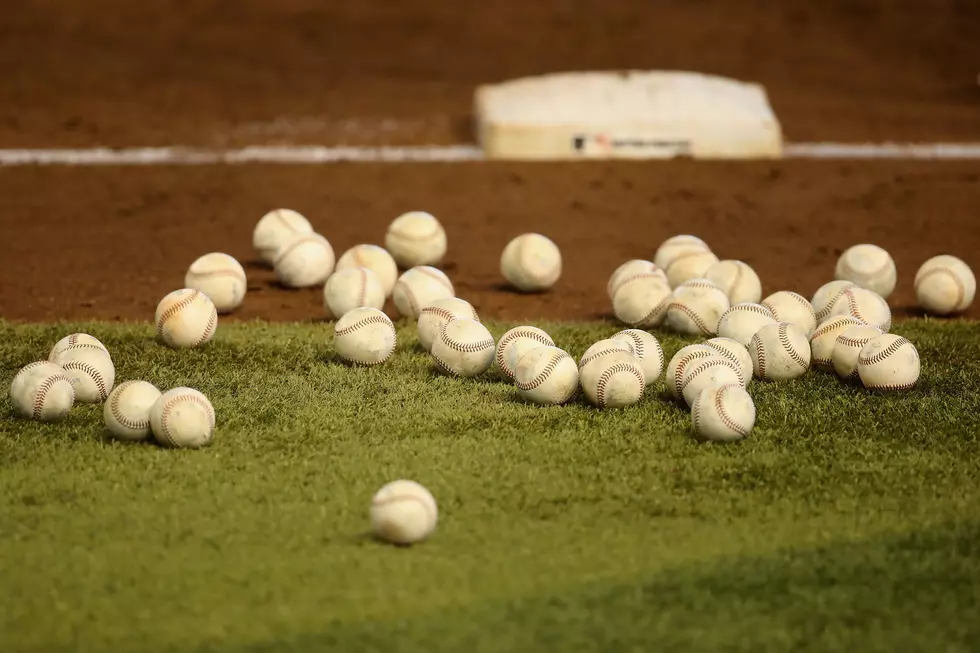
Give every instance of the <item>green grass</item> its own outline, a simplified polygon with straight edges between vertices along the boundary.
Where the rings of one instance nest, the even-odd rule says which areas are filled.
[[[71,331],[87,331],[106,342],[117,365],[117,382],[141,377],[163,388],[193,386],[209,395],[219,416],[215,442],[209,449],[183,452],[106,440],[100,406],[80,405],[62,423],[44,424],[15,418],[6,394],[0,401],[0,651],[90,651],[478,651],[968,651],[980,640],[980,454],[980,341],[977,323],[914,320],[894,328],[917,344],[924,364],[920,387],[900,396],[876,396],[817,372],[788,384],[751,384],[759,416],[751,437],[734,445],[699,444],[690,435],[690,414],[660,398],[660,382],[636,408],[602,412],[581,403],[547,408],[525,405],[493,374],[469,382],[440,377],[416,347],[412,327],[401,328],[398,355],[379,369],[350,369],[331,360],[331,325],[223,325],[211,345],[196,351],[171,351],[154,342],[148,326],[95,324],[22,325],[0,322],[0,362],[4,382]],[[424,483],[440,502],[440,525],[432,539],[410,549],[376,543],[365,534],[370,497],[383,483],[403,476]],[[619,327],[542,324],[573,356]],[[668,356],[688,341],[663,334]],[[496,337],[511,325],[490,325]]]

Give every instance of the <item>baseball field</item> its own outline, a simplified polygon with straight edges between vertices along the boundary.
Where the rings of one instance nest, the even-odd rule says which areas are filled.
[[[141,378],[164,390],[185,385],[205,393],[216,414],[213,442],[196,450],[110,438],[101,404],[76,401],[65,419],[47,422],[21,417],[6,391],[0,399],[0,650],[6,653],[205,651],[977,651],[980,636],[980,302],[946,318],[922,312],[912,280],[927,258],[950,253],[980,271],[980,160],[881,155],[756,161],[603,161],[543,163],[465,160],[224,164],[81,162],[94,148],[437,147],[472,144],[472,94],[476,85],[557,70],[658,69],[697,70],[762,83],[790,143],[975,143],[980,140],[979,7],[961,1],[776,3],[587,1],[485,4],[194,0],[188,3],[91,1],[84,3],[32,2],[9,8],[0,44],[0,375],[7,388],[18,372],[72,332],[96,336],[111,353],[116,383]],[[321,287],[284,288],[253,247],[253,230],[264,213],[282,206],[301,212],[339,254],[359,243],[383,244],[389,223],[407,210],[430,211],[444,226],[449,248],[439,265],[496,340],[515,325],[537,325],[573,357],[622,329],[606,291],[610,274],[627,259],[649,259],[671,235],[696,234],[721,258],[743,260],[759,274],[764,294],[790,289],[808,298],[835,275],[835,262],[852,244],[875,243],[889,252],[897,267],[890,331],[911,341],[921,360],[921,373],[911,390],[884,395],[816,369],[786,383],[754,379],[746,388],[756,407],[754,429],[737,443],[695,439],[690,409],[667,396],[663,375],[630,407],[601,410],[579,396],[563,406],[530,405],[496,366],[470,379],[443,374],[419,345],[417,325],[386,302],[398,339],[391,359],[369,368],[340,361]],[[179,350],[162,344],[154,324],[158,301],[183,285],[189,264],[210,251],[234,255],[247,273],[247,295],[204,346]],[[373,538],[369,511],[375,491],[394,479],[413,479],[432,491],[439,519],[430,537],[407,547]],[[516,293],[500,274],[501,251],[525,231],[546,234],[562,250],[562,276],[546,293]],[[705,338],[651,328],[668,358]],[[37,163],[41,151],[60,151],[64,166]]]

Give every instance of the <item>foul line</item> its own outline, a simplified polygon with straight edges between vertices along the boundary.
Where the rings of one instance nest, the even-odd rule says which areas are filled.
[[[177,147],[53,149],[0,149],[0,166],[65,165],[73,166],[124,165],[206,165],[262,163],[297,164],[321,164],[343,162],[455,162],[485,160],[482,151],[475,145],[456,145],[452,146],[382,146],[378,147],[332,146],[252,146],[228,149]],[[827,143],[792,143],[784,145],[783,157],[787,159],[915,159],[938,160],[980,160],[980,143],[895,143],[867,144]]]

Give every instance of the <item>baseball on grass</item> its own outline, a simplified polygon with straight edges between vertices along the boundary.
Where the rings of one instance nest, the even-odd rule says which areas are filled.
[[[115,387],[109,395],[104,406],[103,415],[105,424],[111,435],[117,439],[127,441],[139,441],[148,439],[152,434],[150,423],[150,412],[152,407],[162,394],[158,388],[149,382],[140,380],[129,380]]]
[[[160,395],[151,407],[149,415],[151,430],[157,442],[162,445],[174,448],[185,448],[196,449],[207,445],[212,441],[215,427],[215,412],[209,399],[200,391],[187,387],[177,387]]]
[[[336,271],[329,277],[324,285],[323,292],[325,313],[330,317],[337,319],[355,308],[366,307],[382,309],[385,302],[385,292],[381,281],[377,275],[368,268],[355,267]]]
[[[738,342],[730,338],[724,337],[717,337],[708,340],[703,344],[717,352],[721,356],[729,359],[737,364],[739,368],[741,376],[741,383],[744,387],[749,383],[753,375],[752,357],[745,346]]]
[[[663,371],[664,359],[664,352],[657,338],[647,331],[636,329],[625,329],[611,336],[611,340],[618,340],[630,344],[632,348],[632,352],[639,362],[644,372],[645,382],[648,386],[658,379]]]
[[[885,332],[890,331],[892,318],[891,310],[885,299],[873,291],[862,287],[854,286],[843,290],[843,301],[837,302],[828,316],[849,315],[856,318],[866,324],[873,325]]]
[[[800,377],[809,370],[811,362],[811,353],[809,341],[805,333],[795,325],[785,322],[764,326],[753,336],[748,349],[752,357],[754,376],[760,379],[774,381],[786,381]]]
[[[573,358],[565,351],[553,346],[538,345],[521,356],[517,363],[514,376],[515,385],[521,397],[536,404],[549,405],[557,405],[564,404],[573,397],[579,385],[579,370]]]
[[[74,333],[64,337],[55,344],[51,350],[48,357],[48,362],[55,362],[60,354],[67,348],[71,346],[75,348],[86,347],[102,351],[109,356],[108,350],[103,343],[96,338],[88,334],[82,333]]]
[[[843,379],[849,380],[858,379],[858,360],[862,349],[873,339],[881,335],[883,331],[877,327],[865,324],[849,327],[840,332],[836,338],[832,356],[832,363],[835,373]]]
[[[493,362],[496,349],[496,344],[491,334],[483,324],[475,320],[463,319],[446,322],[440,330],[439,336],[432,344],[431,353],[438,368],[451,376],[466,377],[474,377],[486,371]]]
[[[60,365],[71,380],[75,388],[75,401],[87,403],[99,403],[106,399],[114,386],[115,376],[115,367],[109,355],[99,350],[86,347],[69,346],[58,357],[55,362]]]
[[[397,341],[396,331],[393,322],[383,311],[370,307],[359,307],[345,313],[336,323],[334,329],[334,347],[337,354],[342,360],[352,364],[370,366],[382,363],[388,359],[394,351]]]
[[[755,423],[756,411],[752,398],[744,388],[737,384],[726,384],[706,388],[700,391],[692,406],[692,425],[698,438],[709,441],[722,442],[731,442],[740,440],[749,435]]]
[[[845,290],[857,286],[853,282],[845,280],[836,280],[828,282],[823,285],[816,291],[811,300],[811,305],[814,310],[816,319],[818,323],[825,321],[833,312],[842,301],[846,303]]]
[[[398,268],[394,259],[387,250],[379,246],[371,244],[360,244],[352,247],[342,254],[335,265],[335,271],[351,268],[363,267],[371,270],[378,276],[382,283],[386,298],[390,296],[398,277]]]
[[[864,324],[860,320],[848,315],[829,317],[821,323],[810,337],[810,342],[812,362],[812,366],[819,369],[833,371],[833,353],[837,338],[842,332],[851,327]]]
[[[645,390],[645,376],[639,361],[632,354],[625,352],[614,352],[593,360],[579,370],[581,387],[588,401],[599,408],[619,408],[634,405],[642,398]]]
[[[496,345],[495,360],[498,367],[507,378],[514,378],[518,362],[524,354],[539,346],[555,346],[553,339],[542,329],[528,325],[523,325],[512,328],[503,334]]]
[[[779,291],[768,296],[760,304],[769,309],[777,322],[785,322],[790,323],[797,327],[809,338],[816,327],[816,316],[813,306],[806,298],[792,291]]]
[[[458,319],[467,319],[479,321],[479,317],[474,307],[468,302],[462,299],[454,297],[446,297],[435,301],[421,310],[417,324],[419,343],[425,351],[430,352],[433,343],[439,336],[441,329],[447,322]]]
[[[385,237],[385,247],[400,267],[406,269],[423,265],[435,265],[441,262],[447,250],[447,237],[444,229],[439,220],[429,213],[421,211],[410,211],[395,218],[389,226]]]
[[[501,274],[512,287],[524,292],[533,292],[542,291],[552,287],[560,278],[562,271],[562,258],[559,249],[555,243],[544,235],[533,233],[526,233],[512,239],[503,250],[500,261]]]
[[[294,235],[291,239],[287,240],[277,252],[273,262],[276,278],[282,286],[289,288],[305,288],[323,285],[335,268],[335,255],[332,246],[325,237],[317,233]]]
[[[661,277],[664,283],[667,284],[667,278],[665,273],[653,263],[650,261],[638,259],[632,259],[618,266],[611,276],[607,284],[607,294],[610,300],[614,297],[616,291],[621,283],[633,276],[644,274],[652,274]]]
[[[728,298],[717,285],[703,278],[689,279],[674,289],[672,299],[667,306],[666,325],[679,334],[716,336],[721,315],[731,307]]]
[[[708,268],[703,277],[719,286],[728,297],[731,304],[746,303],[758,303],[762,296],[761,282],[757,274],[752,267],[742,261],[736,260],[722,260]]]
[[[438,513],[436,501],[430,492],[417,482],[409,480],[396,480],[385,485],[373,496],[370,509],[370,518],[372,533],[379,539],[393,544],[408,545],[424,540],[433,533],[437,525]]]
[[[666,317],[668,307],[672,298],[672,291],[659,275],[652,273],[646,273],[631,276],[621,282],[616,289],[612,304],[614,316],[621,322],[631,327],[640,328],[649,328],[661,325]]]
[[[283,208],[273,210],[265,214],[258,222],[253,232],[253,246],[261,259],[268,264],[272,264],[276,254],[283,244],[297,235],[310,234],[314,231],[309,221],[302,214],[290,209]]]
[[[687,406],[691,407],[699,394],[703,389],[719,385],[734,384],[744,387],[744,382],[738,364],[725,357],[717,354],[712,355],[687,366],[680,384],[680,394]]]
[[[873,338],[861,349],[858,359],[858,375],[863,385],[868,389],[887,392],[907,390],[915,386],[920,376],[920,358],[916,347],[905,338],[894,334],[883,334]]]
[[[455,291],[453,285],[445,273],[434,267],[422,265],[414,267],[404,272],[398,279],[393,290],[392,299],[399,314],[411,320],[417,320],[421,314],[421,310],[430,305],[437,300],[455,296]]]
[[[673,259],[682,254],[692,252],[711,252],[709,247],[701,238],[691,235],[683,234],[670,237],[663,241],[656,251],[653,262],[659,268],[665,270]]]
[[[965,311],[972,304],[976,290],[976,279],[973,272],[967,264],[959,258],[949,255],[940,255],[931,258],[921,265],[915,277],[914,286],[918,305],[925,311],[931,314],[943,316]]]
[[[631,355],[635,355],[633,343],[625,340],[608,338],[597,341],[588,347],[578,362],[579,369],[595,360],[607,355],[619,352],[624,352]]]
[[[871,244],[857,244],[845,250],[839,258],[835,270],[835,279],[850,281],[861,287],[869,289],[886,298],[892,293],[896,285],[897,273],[895,262],[889,253],[881,247]]]
[[[219,314],[230,313],[242,304],[247,290],[247,282],[245,270],[235,258],[227,254],[216,252],[203,255],[192,263],[185,275],[184,287],[201,291],[211,300]]]
[[[217,328],[218,318],[216,309],[212,301],[200,291],[185,288],[171,292],[160,301],[156,309],[155,322],[158,336],[164,343],[173,348],[193,348],[207,343],[213,336]]]
[[[688,366],[706,358],[718,356],[718,352],[704,344],[699,343],[685,346],[676,352],[669,361],[665,371],[665,380],[668,392],[674,399],[681,399],[683,378]]]
[[[16,413],[21,416],[39,421],[52,422],[62,419],[70,412],[75,400],[74,385],[69,377],[59,365],[48,361],[36,361],[25,366],[18,372],[11,383],[10,396]]]
[[[720,316],[717,332],[719,336],[732,339],[747,347],[758,330],[767,325],[777,323],[772,311],[760,304],[746,302],[733,305]]]

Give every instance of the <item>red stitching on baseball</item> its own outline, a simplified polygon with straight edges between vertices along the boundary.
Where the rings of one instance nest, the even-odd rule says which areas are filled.
[[[744,376],[741,371],[740,362],[736,356],[730,351],[718,344],[709,341],[704,343],[705,345],[718,352],[718,354],[734,363],[738,369],[738,377],[740,382],[744,385],[745,381]]]
[[[840,343],[853,348],[861,348],[874,338],[883,334],[878,334],[871,336],[856,338],[841,334],[837,337],[836,342]]]
[[[869,389],[880,390],[890,390],[888,391],[897,390],[907,390],[912,388],[917,384],[914,382],[903,384],[896,384],[876,385],[874,384],[867,386]]]
[[[196,272],[192,270],[190,272],[190,276],[202,278],[221,277],[230,277],[241,282],[245,283],[245,277],[239,271],[228,268],[209,271]]]
[[[559,352],[553,352],[551,360],[548,363],[536,377],[529,382],[523,383],[515,380],[515,384],[518,389],[522,391],[529,391],[534,389],[544,383],[560,362],[571,357],[567,352],[561,351]]]
[[[202,335],[198,341],[196,346],[200,346],[211,338],[216,328],[217,322],[217,315],[216,310],[212,308],[208,323]]]
[[[630,326],[637,327],[641,327],[652,326],[655,321],[667,311],[672,299],[672,295],[668,294],[665,298],[646,315],[641,319],[630,324]]]
[[[778,337],[784,349],[798,365],[805,369],[808,367],[807,361],[796,350],[788,336],[788,324],[783,323],[779,325],[778,332]]]
[[[504,359],[504,352],[506,348],[512,341],[522,337],[536,341],[548,346],[554,346],[554,341],[547,335],[528,329],[516,328],[505,335],[497,345],[496,358],[497,366],[504,370],[513,373],[513,370],[509,370]]]
[[[72,360],[66,363],[62,366],[66,371],[73,370],[80,370],[88,374],[98,387],[101,399],[105,400],[108,395],[108,392],[103,378],[100,372],[93,366],[83,361]]]
[[[611,294],[614,296],[625,286],[635,281],[645,279],[656,279],[659,281],[666,283],[662,274],[658,274],[654,271],[645,272],[632,274],[617,283],[613,288]]]
[[[843,326],[860,326],[865,324],[853,316],[841,316],[831,322],[816,330],[810,338],[811,342],[828,333]],[[854,321],[858,322],[856,325]]]
[[[855,284],[849,282],[850,284],[839,289],[829,302],[826,302],[824,308],[814,314],[818,320],[822,320],[829,316],[836,304],[848,289],[855,287]]]
[[[608,347],[592,353],[591,355],[582,359],[578,364],[579,369],[584,368],[589,363],[610,353],[622,352],[631,353],[626,349],[612,349],[610,344]],[[625,343],[621,343],[625,347],[629,346]]]
[[[63,381],[68,383],[72,391],[72,396],[74,401],[74,385],[66,374],[55,373],[45,379],[38,387],[35,394],[32,416],[35,420],[40,419],[47,394],[57,381]],[[23,369],[27,369],[40,363],[35,363]]]
[[[417,268],[417,271],[431,278],[436,280],[445,288],[451,292],[455,292],[452,284],[444,274],[435,269],[431,269],[425,266]]]
[[[726,413],[724,407],[723,400],[725,392],[730,388],[735,386],[730,384],[726,384],[717,389],[715,393],[714,405],[717,413],[724,424],[733,431],[744,437],[749,434],[749,430],[739,424]]]
[[[372,506],[384,506],[403,501],[413,501],[421,505],[428,518],[430,524],[436,523],[437,515],[433,513],[433,507],[424,499],[413,494],[408,494],[404,495],[400,495],[381,500],[375,499],[372,500]]]
[[[400,279],[394,287],[393,293],[398,291],[400,288],[406,300],[408,301],[410,310],[413,315],[419,315],[421,314],[415,297],[409,285]]]
[[[86,343],[74,343],[67,346],[60,351],[57,356],[59,358],[70,351],[83,350],[94,350],[106,355],[109,355],[108,350],[103,346],[97,345],[99,344],[84,342]]]
[[[750,343],[758,369],[758,376],[765,379],[766,363],[765,348],[761,338],[760,339],[757,332],[751,339]]]
[[[737,376],[741,376],[737,368],[737,365],[733,363],[728,359],[720,358],[712,354],[712,358],[698,364],[690,373],[685,375],[684,381],[681,384],[681,394],[696,376],[705,371],[713,367],[720,366],[724,366],[736,372]]]
[[[206,442],[209,442],[213,436],[213,431],[216,419],[212,406],[200,396],[193,394],[179,394],[169,399],[165,404],[161,412],[160,424],[164,436],[170,445],[175,448],[179,448],[179,446],[173,438],[167,423],[167,418],[175,405],[179,403],[188,401],[199,405],[203,407],[209,420],[210,427],[208,436]]]
[[[708,327],[701,317],[688,307],[677,302],[671,302],[668,307],[668,312],[672,309],[677,309],[686,314],[705,335],[715,335]]]
[[[390,327],[394,332],[394,326],[390,319],[386,315],[376,314],[361,319],[348,326],[335,331],[335,337],[341,337],[349,334],[364,326],[376,323],[380,324],[384,324]]]
[[[966,294],[966,290],[960,278],[952,269],[944,267],[936,267],[929,270],[916,279],[914,285],[914,290],[918,291],[920,284],[926,279],[937,274],[947,274],[952,278],[957,289],[957,300],[955,306],[957,310],[962,310]]]
[[[192,304],[201,293],[195,289],[190,294],[175,303],[163,312],[157,322],[157,330],[158,336],[163,337],[163,328],[166,322],[184,308]]]
[[[710,356],[714,356],[714,352],[703,350],[695,350],[687,354],[678,361],[674,376],[674,381],[673,386],[678,396],[682,394],[682,384],[684,372],[689,364],[696,360]]]
[[[606,386],[611,378],[615,375],[622,372],[630,372],[636,377],[640,385],[640,391],[641,397],[645,389],[645,378],[643,373],[639,366],[634,363],[627,361],[622,361],[611,366],[602,372],[597,382],[596,400],[598,407],[605,408],[605,396]]]
[[[873,365],[883,361],[895,353],[906,344],[912,344],[905,337],[900,337],[884,349],[869,357],[863,357],[859,356],[858,360],[859,364],[868,365]]]
[[[295,239],[284,249],[277,255],[272,264],[276,266],[287,256],[291,253],[298,247],[303,244],[314,242],[324,245],[322,238],[314,234],[306,234]]]
[[[119,405],[124,389],[138,382],[139,381],[126,381],[115,389],[111,394],[109,403],[111,412],[114,418],[122,425],[132,430],[140,430],[150,427],[149,419],[141,420],[137,421],[128,419],[121,411]]]
[[[644,344],[642,338],[638,333],[631,331],[622,331],[616,335],[624,335],[632,339],[634,355],[639,359],[643,360]]]

